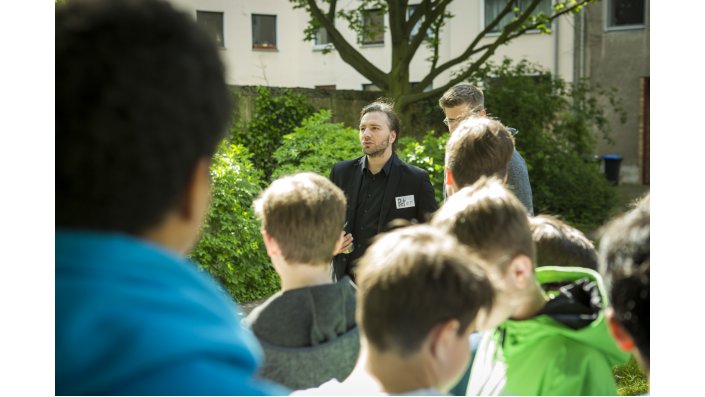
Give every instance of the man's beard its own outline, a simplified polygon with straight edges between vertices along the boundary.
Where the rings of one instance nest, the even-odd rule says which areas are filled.
[[[366,149],[364,146],[364,143],[361,144],[363,151],[367,156],[372,158],[377,157],[381,157],[389,145],[390,137],[388,136],[386,140],[382,142],[375,146]]]

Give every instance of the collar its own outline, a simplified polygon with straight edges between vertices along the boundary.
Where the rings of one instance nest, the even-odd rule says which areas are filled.
[[[390,172],[392,163],[394,158],[396,157],[396,155],[393,151],[392,155],[385,164],[382,169],[384,172],[386,176],[388,176]],[[367,155],[363,155],[361,163],[360,161],[360,173],[364,175],[364,172],[367,168]]]

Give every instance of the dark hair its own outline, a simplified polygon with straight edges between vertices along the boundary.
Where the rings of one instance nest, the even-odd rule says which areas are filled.
[[[574,228],[555,217],[547,215],[539,215],[530,219],[530,224],[533,240],[536,244],[537,266],[577,266],[597,270],[597,254],[593,244],[582,232]]]
[[[484,110],[484,95],[481,89],[468,83],[460,83],[448,89],[439,100],[439,105],[442,109],[455,107],[460,105],[467,104],[476,111]]]
[[[391,150],[396,150],[397,145],[400,135],[400,121],[393,109],[393,103],[384,98],[378,98],[376,101],[363,107],[360,114],[361,119],[365,114],[373,112],[381,112],[385,114],[387,118],[390,131],[395,131],[396,137]]]
[[[138,234],[162,221],[165,214],[177,205],[199,161],[211,157],[227,126],[231,109],[230,96],[224,78],[224,69],[215,44],[188,14],[175,10],[169,3],[154,0],[90,1],[77,0],[58,6],[56,10],[56,226],[122,231],[131,234]]]
[[[614,310],[617,320],[627,331],[634,340],[639,351],[648,364],[649,359],[650,323],[650,201],[648,194],[635,208],[612,221],[603,228],[600,242],[599,255],[600,272],[604,275],[606,285],[609,292],[611,305]]]
[[[479,259],[453,237],[429,225],[416,225],[397,229],[379,236],[360,259],[357,270],[358,292],[357,321],[370,345],[380,351],[393,350],[403,355],[410,354],[418,350],[433,328],[443,322],[455,319],[461,323],[457,334],[462,335],[475,320],[480,309],[491,310],[494,298],[494,290]]]
[[[509,163],[514,151],[515,145],[513,136],[499,121],[483,117],[472,117],[463,121],[456,129],[450,137],[446,145],[446,154],[445,165],[452,173],[456,186],[460,188],[471,185],[482,176],[496,176],[503,180],[507,175]]]
[[[275,239],[287,261],[305,264],[315,264],[324,263],[328,266],[333,256],[334,248],[342,230],[345,219],[346,199],[343,191],[328,179],[314,173],[300,173],[278,179],[265,189],[254,203],[255,211],[262,222],[262,227]]]

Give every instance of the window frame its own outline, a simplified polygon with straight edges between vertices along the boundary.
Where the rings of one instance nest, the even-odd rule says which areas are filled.
[[[226,48],[225,37],[225,19],[223,11],[219,11],[199,10],[197,8],[195,18],[197,23],[201,28],[206,29],[203,25],[200,24],[199,19],[199,14],[203,14],[220,15],[220,29],[221,41],[214,39],[219,48],[224,49]]]
[[[325,31],[325,27],[320,27],[319,30],[314,39],[313,45],[313,49],[318,51],[325,50],[331,50],[336,49],[331,41],[329,41],[326,43],[318,43],[319,33],[320,35],[321,30]],[[326,33],[326,34],[328,38],[327,31]]]
[[[604,11],[603,16],[604,24],[603,22],[605,32],[617,31],[636,30],[645,29],[647,21],[648,14],[648,10],[647,1],[643,0],[644,6],[644,10],[643,21],[641,24],[621,25],[610,26],[611,12],[612,8],[611,6],[615,0],[609,0],[602,2],[604,3],[603,8]]]
[[[386,13],[380,8],[374,8],[372,9],[367,9],[362,11],[361,17],[363,25],[363,30],[365,25],[365,13],[377,12],[381,13],[382,19],[382,31],[381,33],[382,37],[382,41],[375,41],[365,42],[365,35],[363,34],[360,35],[360,44],[363,46],[382,46],[385,44],[385,40],[386,32],[384,31],[385,25],[385,17]]]
[[[428,92],[432,90],[433,88],[433,82],[430,83],[430,84],[425,87],[422,91],[423,92]],[[410,88],[415,88],[419,83],[420,85],[420,81],[411,81],[410,84]]]
[[[412,29],[409,36],[409,41],[412,41],[418,33],[420,26],[423,22],[424,18],[422,16],[417,22]],[[419,7],[422,3],[418,3],[414,4],[407,4],[406,21],[408,21],[411,17],[412,12],[413,14],[414,9]],[[429,28],[426,33],[427,37],[433,31]]]
[[[481,13],[480,11],[481,25],[482,29],[486,29],[488,22],[486,16],[486,2],[489,0],[481,0]],[[490,37],[499,36],[502,32],[504,26],[500,26],[497,31],[491,31],[486,34],[485,37]],[[524,32],[530,34],[542,33],[541,29],[531,29]],[[549,8],[552,8],[554,4],[554,0],[548,0],[550,4],[549,3]],[[551,28],[552,24],[549,22],[549,29]],[[521,1],[519,0],[513,0],[516,1]],[[553,34],[553,31],[550,32]]]
[[[277,14],[262,14],[252,13],[251,16],[252,38],[252,50],[263,51],[278,51],[278,39],[277,18]],[[266,46],[259,44],[255,44],[255,17],[274,17],[274,41],[273,46]]]

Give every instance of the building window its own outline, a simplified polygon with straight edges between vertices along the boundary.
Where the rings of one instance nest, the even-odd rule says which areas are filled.
[[[208,33],[216,42],[219,47],[224,48],[223,19],[223,12],[196,11],[196,18],[198,25],[205,29]]]
[[[485,8],[485,27],[489,25],[500,13],[507,3],[507,0],[485,0],[484,4]],[[491,30],[492,33],[498,33],[514,19],[520,15],[520,11],[518,13],[511,11],[501,19],[498,25]],[[543,12],[545,15],[551,15],[551,0],[542,0],[537,6],[531,16],[535,16]],[[514,0],[514,7],[520,10],[525,10],[533,0]]]
[[[645,0],[608,0],[606,4],[607,8],[607,28],[639,27],[643,27],[645,22]]]
[[[371,10],[366,10],[362,12],[363,31],[362,40],[362,44],[384,44],[384,12],[380,9],[373,9]]]
[[[325,46],[331,44],[328,33],[326,29],[322,27],[320,27],[317,32],[315,36],[315,39],[314,44],[317,46]]]
[[[418,33],[420,27],[424,20],[424,16],[422,16],[417,22],[412,29],[410,33],[409,40],[413,40]],[[407,20],[409,20],[414,11],[419,7],[418,3],[413,5],[408,5],[407,12]],[[426,37],[433,37],[433,31],[429,28],[426,32]]]
[[[378,92],[376,91],[381,91],[381,89],[375,85],[370,83],[363,83],[362,86],[362,90],[365,91],[373,91]]]
[[[432,90],[433,88],[433,84],[432,83],[428,85],[423,89],[423,92],[428,92]],[[414,88],[420,84],[420,82],[410,82],[410,87],[413,88]]]
[[[256,49],[276,49],[277,45],[276,41],[277,37],[276,30],[276,15],[264,15],[252,14],[252,26],[253,48]]]
[[[315,89],[322,90],[336,90],[336,85],[315,85]]]

